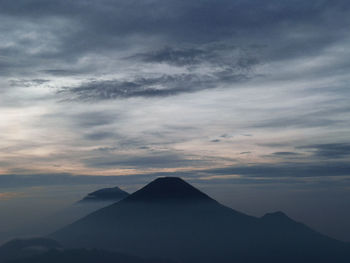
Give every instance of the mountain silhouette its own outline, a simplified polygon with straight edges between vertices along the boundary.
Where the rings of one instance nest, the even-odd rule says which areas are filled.
[[[13,260],[4,263],[63,263],[61,262],[68,263],[175,263],[168,260],[158,259],[144,259],[137,257],[114,252],[107,251],[94,249],[75,249],[61,250],[53,249],[41,254],[40,254]]]
[[[224,206],[179,178],[170,177],[163,177],[155,180],[126,198],[116,203],[101,209],[50,235],[64,245],[71,248],[94,248],[112,250],[143,257],[153,257],[164,258],[182,262],[266,262],[273,263],[282,262],[286,263],[297,262],[301,263],[320,262],[349,262],[350,256],[350,245],[345,243],[329,238],[314,231],[306,226],[291,219],[281,212],[267,214],[261,218],[249,216]]]
[[[115,187],[111,188],[104,188],[93,192],[84,197],[80,202],[97,201],[118,201],[128,196],[130,194],[125,191],[122,190],[118,187]]]
[[[142,202],[146,202],[179,201],[192,202],[190,201],[205,202],[209,202],[215,201],[208,196],[180,178],[176,177],[161,177],[163,178],[158,178],[139,190],[134,193],[127,198],[126,197],[126,201]]]
[[[64,249],[56,240],[41,238],[31,238],[27,239],[18,239],[12,240],[0,246],[0,263],[59,263],[63,262],[68,263],[77,263],[81,262],[88,263],[144,263],[170,263],[172,261],[153,258],[151,259],[145,259],[120,253],[94,249]]]
[[[9,260],[15,260],[35,256],[46,252],[52,249],[60,249],[61,245],[56,241],[51,239],[43,238],[32,238],[28,239],[15,239],[8,242],[0,246],[0,262],[6,262]]]

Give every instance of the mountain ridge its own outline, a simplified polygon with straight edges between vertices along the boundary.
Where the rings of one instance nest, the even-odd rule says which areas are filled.
[[[125,199],[97,211],[54,233],[50,236],[70,248],[94,248],[114,250],[143,257],[159,257],[186,263],[199,262],[267,262],[271,263],[283,262],[287,263],[292,262],[306,263],[313,262],[332,263],[330,262],[345,263],[350,259],[350,246],[322,235],[304,225],[293,220],[281,212],[269,213],[261,218],[253,217],[224,206],[181,179],[167,178],[158,178]]]

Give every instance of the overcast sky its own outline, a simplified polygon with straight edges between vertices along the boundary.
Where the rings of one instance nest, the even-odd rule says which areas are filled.
[[[215,195],[218,185],[233,185],[242,192],[247,191],[252,198],[257,187],[265,193],[280,189],[277,199],[286,191],[292,191],[301,203],[312,198],[311,206],[321,207],[328,195],[336,198],[330,204],[335,214],[332,223],[345,217],[350,222],[350,214],[345,214],[341,205],[338,210],[333,207],[340,202],[350,202],[350,29],[350,2],[346,0],[137,0],[130,1],[113,0],[20,0],[12,1],[2,0],[0,5],[0,200],[4,202],[17,197],[13,192],[15,188],[59,185],[106,184],[113,182],[131,186],[144,183],[159,175],[181,176],[208,189]],[[261,211],[248,206],[247,201],[233,202],[221,195],[222,199],[252,213]],[[341,229],[329,231],[343,233],[350,241],[350,224],[343,223]],[[109,175],[122,176],[112,180]],[[81,175],[91,175],[103,177],[86,177]],[[291,204],[296,200],[287,198]]]

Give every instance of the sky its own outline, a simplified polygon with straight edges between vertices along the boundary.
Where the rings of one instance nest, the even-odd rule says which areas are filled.
[[[2,0],[0,6],[0,206],[7,211],[31,198],[42,199],[54,193],[63,200],[78,198],[72,190],[75,186],[80,197],[86,191],[104,185],[118,184],[128,190],[134,190],[158,176],[180,176],[206,191],[223,203],[251,214],[259,216],[272,210],[284,210],[294,217],[333,237],[350,241],[350,213],[346,207],[350,200],[350,33],[350,2],[345,0],[152,0],[74,0]]]

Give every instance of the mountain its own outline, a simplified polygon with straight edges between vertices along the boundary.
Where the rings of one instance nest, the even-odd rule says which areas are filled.
[[[8,242],[0,246],[0,262],[6,262],[9,260],[18,260],[23,258],[32,257],[44,253],[52,249],[60,249],[61,245],[56,241],[51,239],[43,238],[32,238],[30,239],[15,239]]]
[[[137,257],[114,252],[94,249],[75,249],[61,250],[53,249],[41,254],[9,261],[5,263],[63,263],[61,262],[68,263],[175,263],[168,260],[156,259],[144,259]]]
[[[130,194],[122,190],[118,187],[114,187],[112,188],[104,188],[93,192],[84,197],[80,202],[97,201],[118,201],[128,196]]]
[[[89,214],[102,208],[110,205],[116,202],[121,200],[130,194],[122,190],[118,187],[114,187],[112,188],[103,188],[87,194],[84,198],[79,201],[72,204],[66,207],[52,215],[46,218],[36,226],[30,226],[31,230],[37,230],[34,232],[36,235],[41,234],[46,234],[73,222]]]
[[[50,236],[70,248],[95,248],[112,250],[143,257],[152,257],[165,258],[181,262],[246,262],[272,263],[282,262],[286,263],[297,262],[301,263],[320,262],[324,263],[337,262],[350,262],[350,246],[322,235],[302,224],[294,221],[284,214],[280,212],[268,214],[261,218],[249,216],[224,206],[179,178],[165,177],[157,179],[119,202],[101,209],[50,235]]]
[[[28,239],[16,239],[8,242],[1,246],[0,247],[0,263],[59,263],[63,262],[68,263],[77,263],[81,262],[88,263],[133,263],[171,263],[171,261],[152,258],[153,259],[144,259],[137,257],[119,253],[94,249],[63,249],[61,245],[55,240],[42,238],[32,238]]]
[[[89,214],[102,208],[110,205],[128,196],[129,194],[118,187],[111,188],[105,188],[92,192],[88,194],[82,199],[71,204],[45,217],[38,218],[36,222],[12,229],[7,229],[8,233],[5,240],[8,240],[14,237],[28,237],[45,235],[56,230],[74,222],[79,219]]]
[[[173,201],[178,202],[182,201],[189,202],[216,202],[208,196],[192,186],[181,179],[176,177],[162,177],[164,178],[159,178],[150,183],[138,191],[134,193],[127,198],[127,201],[142,202],[156,202]]]

